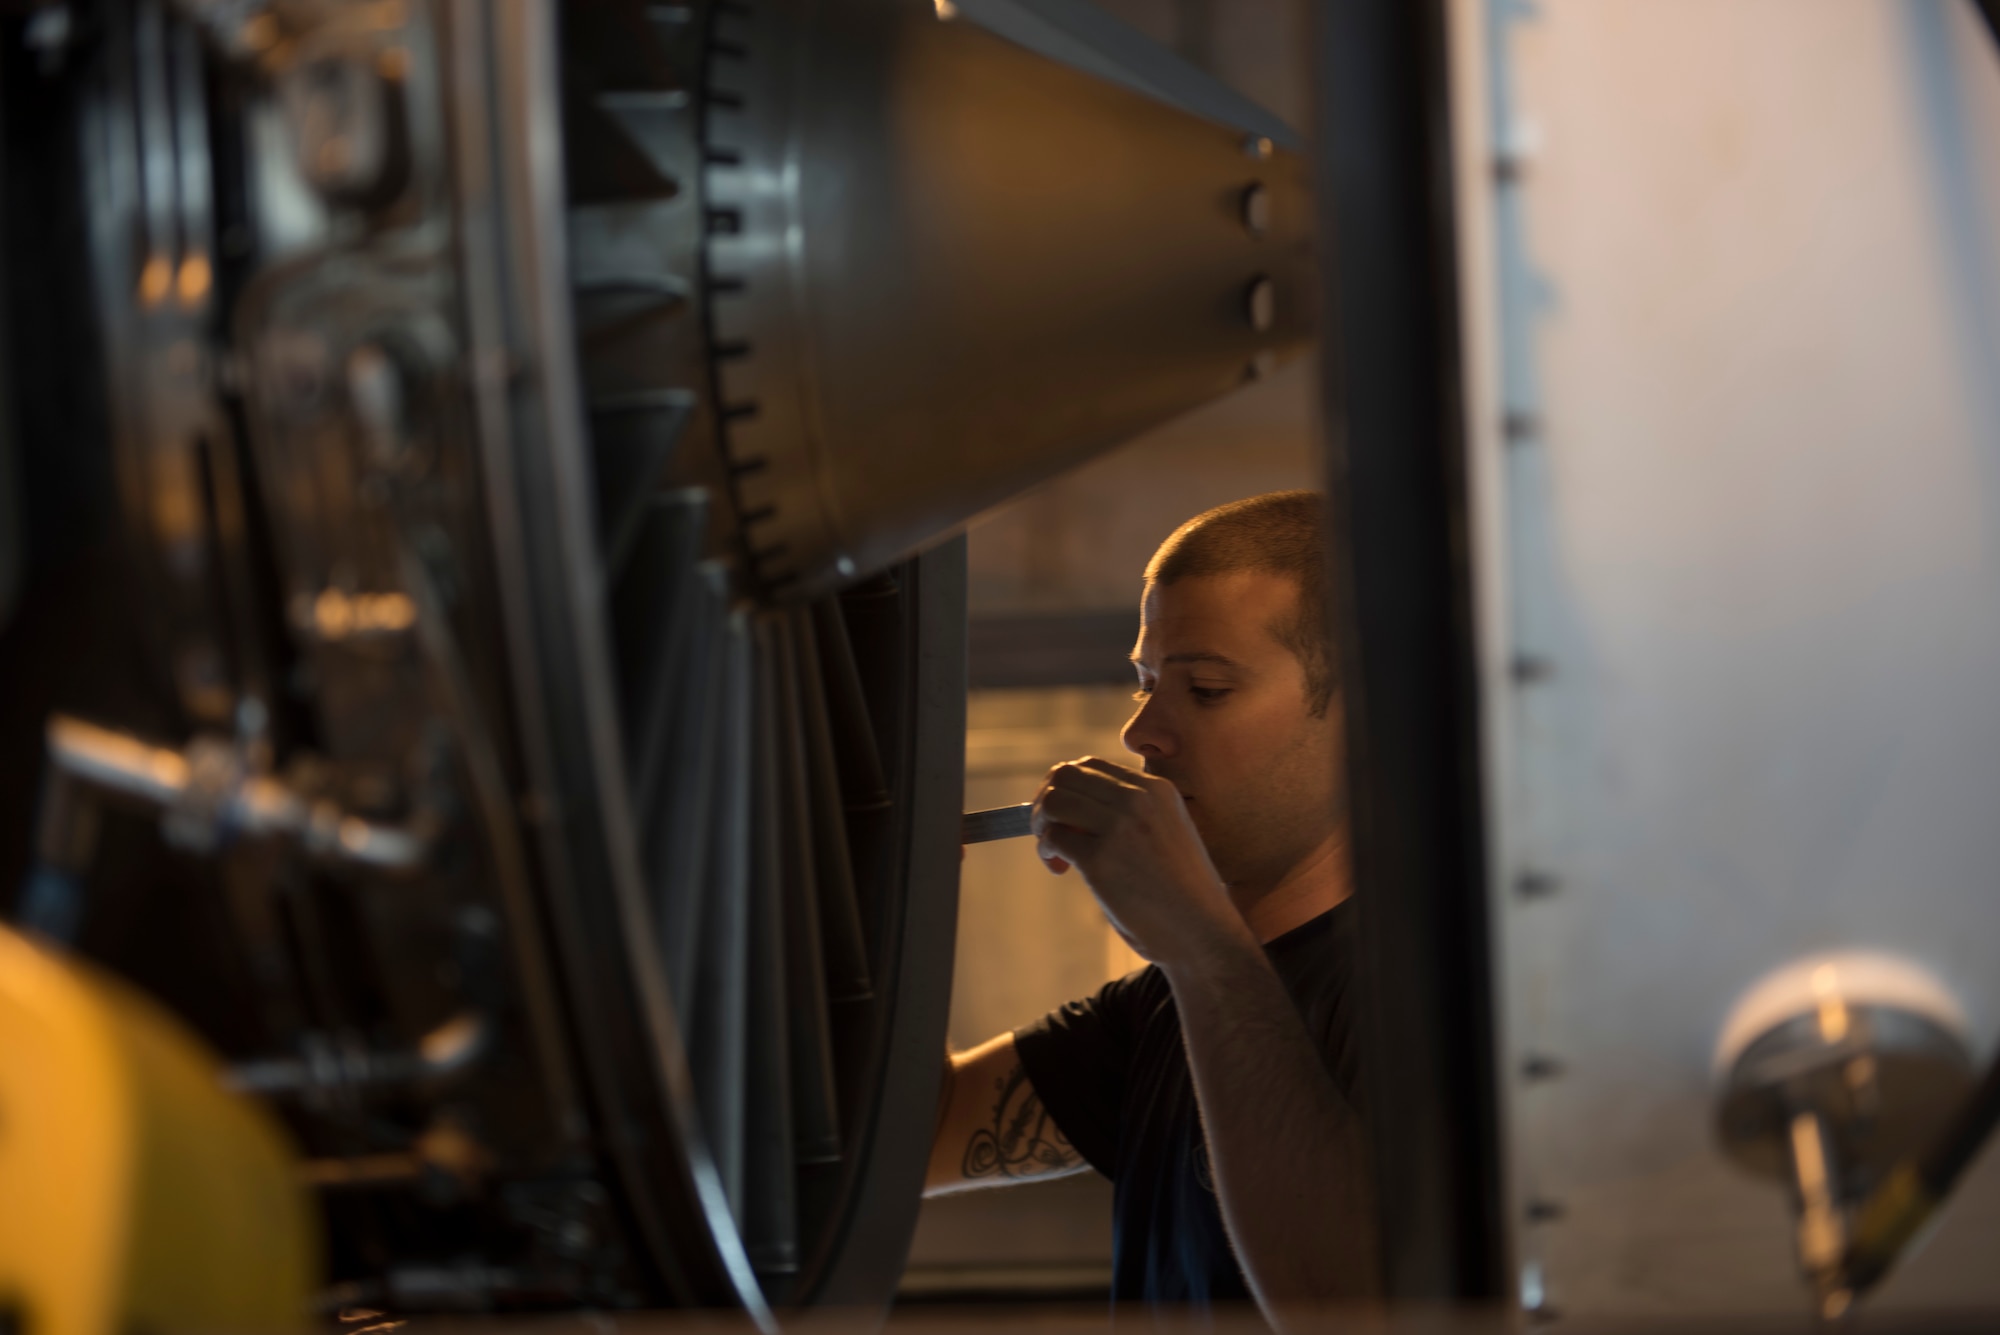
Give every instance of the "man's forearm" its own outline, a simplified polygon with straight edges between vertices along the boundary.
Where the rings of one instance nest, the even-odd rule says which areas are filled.
[[[1067,1175],[1087,1168],[1082,1155],[1069,1143],[1046,1110],[1016,1052],[1011,1034],[1003,1034],[971,1051],[948,1059],[945,1096],[941,1098],[926,1179],[926,1196]]]
[[[1283,1308],[1295,1304],[1367,1300],[1375,1296],[1379,1280],[1367,1159],[1360,1121],[1337,1087],[1278,977],[1248,932],[1218,942],[1200,958],[1164,967],[1174,990],[1225,1224],[1253,1293],[1273,1322],[1282,1322]]]

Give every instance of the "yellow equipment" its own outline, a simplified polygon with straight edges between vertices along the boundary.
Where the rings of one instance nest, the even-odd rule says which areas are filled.
[[[10,1308],[26,1335],[111,1335],[130,1330],[283,1330],[301,1325],[320,1264],[316,1224],[284,1135],[263,1110],[223,1088],[217,1063],[179,1022],[123,984],[0,926],[0,1310]]]

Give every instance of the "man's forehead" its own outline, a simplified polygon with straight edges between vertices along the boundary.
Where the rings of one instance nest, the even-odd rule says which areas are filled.
[[[1201,660],[1246,663],[1268,654],[1287,652],[1272,634],[1272,624],[1288,612],[1298,596],[1295,585],[1283,576],[1247,570],[1223,575],[1186,578],[1169,585],[1149,585],[1142,602],[1140,639],[1133,655],[1150,663]]]

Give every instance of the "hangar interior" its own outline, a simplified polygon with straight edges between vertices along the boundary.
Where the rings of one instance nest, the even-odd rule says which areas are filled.
[[[1112,1187],[1097,1175],[923,1201],[943,1058],[1142,965],[1086,892],[1043,871],[1030,839],[963,844],[965,814],[1021,805],[1058,760],[1121,753],[1140,570],[1183,519],[1232,498],[1297,487],[1325,494],[1358,934],[1355,975],[1380,1293],[1298,1325],[1445,1320],[1478,1329],[1979,1329],[2000,1312],[2000,974],[2000,821],[2000,4],[1968,0],[15,0],[0,24],[0,1335],[526,1322],[780,1329],[1110,1321]]]

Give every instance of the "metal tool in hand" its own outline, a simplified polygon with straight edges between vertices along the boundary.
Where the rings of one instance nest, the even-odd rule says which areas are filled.
[[[967,844],[1027,836],[1030,832],[1030,818],[1034,804],[1027,803],[965,813],[962,818],[961,842]]]

